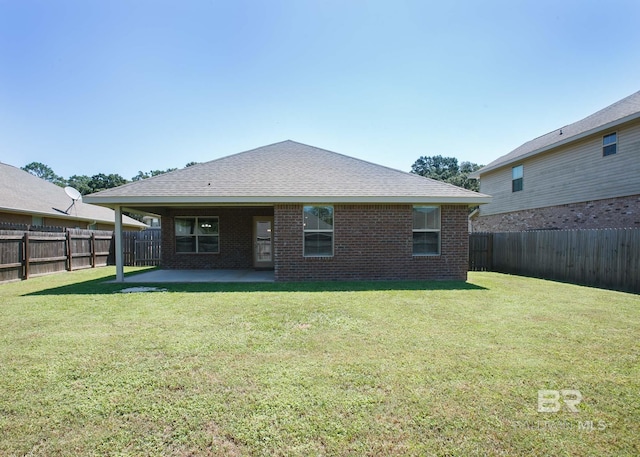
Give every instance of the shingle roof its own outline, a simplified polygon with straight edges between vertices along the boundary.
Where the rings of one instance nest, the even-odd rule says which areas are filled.
[[[471,177],[478,177],[487,172],[543,152],[570,142],[640,117],[640,91],[631,95],[581,120],[551,132],[527,142],[507,154],[500,157],[481,169],[471,174]]]
[[[490,197],[448,184],[289,140],[214,160],[93,194],[86,200],[96,204],[225,203],[261,203],[323,201],[342,202],[379,202],[422,201],[477,204],[487,202]]]
[[[35,176],[25,171],[7,164],[0,163],[0,211],[7,212],[22,213],[88,222],[97,222],[114,224],[115,220],[114,210],[78,201],[69,209],[68,214],[63,213],[71,205],[72,201],[63,188]],[[123,216],[123,225],[141,228],[147,226],[129,217]]]

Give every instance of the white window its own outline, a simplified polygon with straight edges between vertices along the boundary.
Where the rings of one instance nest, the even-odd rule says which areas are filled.
[[[615,132],[610,134],[603,136],[603,156],[606,156],[616,154],[617,150],[617,133]]]
[[[333,206],[304,206],[303,211],[303,255],[307,257],[329,257],[333,255]]]
[[[33,215],[32,218],[32,226],[44,226],[44,220],[42,216],[37,216]]]
[[[413,255],[440,255],[440,208],[436,206],[415,206],[413,209]]]
[[[176,253],[219,253],[219,221],[218,217],[175,217],[175,227]]]
[[[523,164],[512,168],[512,192],[523,191]]]

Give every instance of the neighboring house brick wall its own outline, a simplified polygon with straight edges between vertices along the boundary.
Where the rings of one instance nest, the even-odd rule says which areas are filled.
[[[162,254],[161,267],[171,269],[247,269],[253,267],[253,216],[273,216],[273,207],[221,208],[211,208],[187,208],[171,209],[161,212],[162,230]],[[219,216],[219,230],[220,252],[216,254],[203,253],[193,254],[175,253],[175,227],[174,220],[175,216],[199,216],[204,217]]]
[[[92,230],[110,231],[114,231],[116,226],[107,224],[101,223],[97,223],[94,229]],[[133,227],[124,225],[123,228],[124,231],[138,231],[143,230],[139,227]],[[82,227],[83,228],[87,228],[88,226],[89,225]]]
[[[43,225],[48,226],[53,226],[69,228],[76,228],[87,229],[89,222],[85,221],[72,220],[68,219],[62,219],[47,217],[43,217]],[[113,230],[114,226],[110,226],[109,230]]]
[[[4,213],[0,213],[0,222],[6,223],[31,225],[32,221],[32,216],[25,214],[6,213],[2,212]]]
[[[506,213],[472,218],[473,232],[490,232],[517,231],[541,229],[580,229],[640,227],[640,195],[608,199],[516,211]]]
[[[412,256],[412,205],[334,204],[334,257],[303,257],[303,204],[281,204],[274,207],[275,281],[330,280],[406,280],[445,279],[466,280],[468,264],[468,208],[463,205],[441,205],[441,256]]]

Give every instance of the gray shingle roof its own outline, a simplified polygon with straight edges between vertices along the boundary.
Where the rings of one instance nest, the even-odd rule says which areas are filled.
[[[488,196],[444,183],[292,141],[284,141],[157,176],[93,194],[86,200],[96,204],[207,203],[247,203],[304,202],[308,201],[357,202],[438,201],[442,203],[463,203],[476,204],[488,201]]]
[[[115,224],[115,215],[113,210],[79,201],[78,200],[66,215],[64,212],[72,202],[71,198],[66,194],[63,188],[32,175],[24,170],[0,162],[0,211],[27,214],[64,219],[68,219],[90,223],[95,222]],[[123,224],[130,227],[142,228],[146,225],[124,215]]]
[[[500,157],[471,175],[471,177],[478,177],[487,172],[562,145],[615,126],[636,118],[640,118],[640,91],[631,95],[581,120],[551,132],[527,142],[507,154]]]

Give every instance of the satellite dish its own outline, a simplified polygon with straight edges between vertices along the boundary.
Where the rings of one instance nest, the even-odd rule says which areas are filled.
[[[82,199],[82,196],[80,192],[76,189],[70,186],[68,186],[64,188],[65,193],[66,193],[74,202]]]
[[[68,212],[74,205],[76,201],[80,201],[82,200],[82,196],[80,192],[76,189],[70,186],[68,186],[64,188],[65,193],[72,199],[72,203],[71,204],[64,212],[64,213],[68,214]]]

